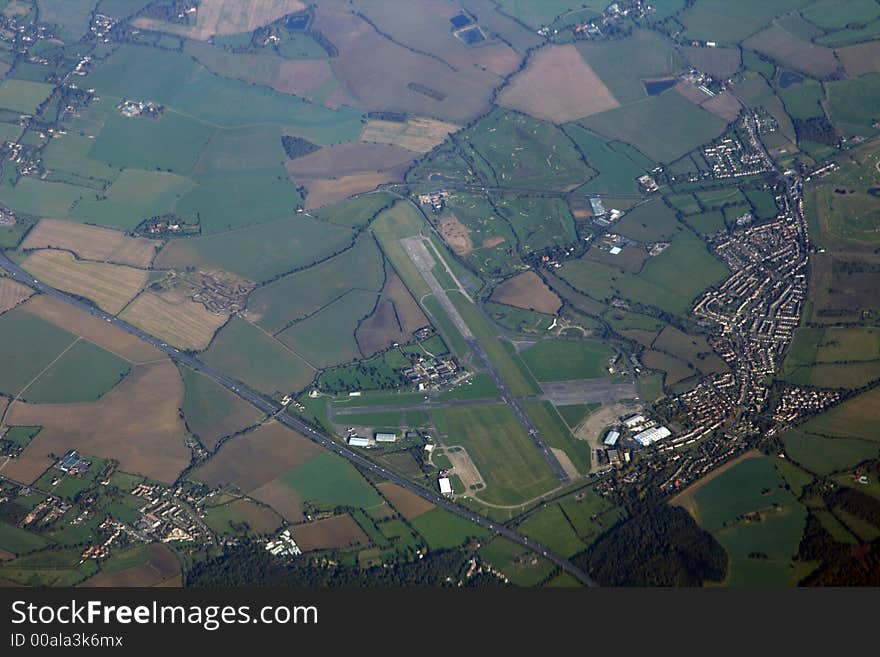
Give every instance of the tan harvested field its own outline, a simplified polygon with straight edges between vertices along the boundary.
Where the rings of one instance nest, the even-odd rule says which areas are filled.
[[[310,523],[297,525],[290,527],[291,533],[298,546],[305,552],[313,550],[350,547],[369,543],[368,537],[350,515],[345,514]]]
[[[837,54],[847,73],[851,77],[858,77],[870,73],[880,73],[880,41],[872,41],[866,43],[858,44],[844,47],[837,50]]]
[[[306,5],[299,0],[201,0],[197,8],[195,25],[183,25],[142,17],[132,22],[138,28],[167,32],[198,40],[205,40],[217,34],[233,34],[247,32],[272,22],[285,15],[304,9]]]
[[[226,441],[217,454],[193,473],[193,477],[213,487],[232,484],[249,494],[294,467],[307,461],[321,452],[322,448],[296,432],[272,421],[251,432]]]
[[[374,111],[396,111],[419,116],[433,116],[442,120],[460,123],[466,122],[489,110],[491,93],[502,81],[502,77],[477,66],[457,68],[427,53],[421,53],[396,43],[382,35],[368,22],[341,4],[333,8],[322,2],[317,8],[313,29],[323,33],[338,49],[340,55],[330,60],[338,81],[347,87],[359,107]],[[448,33],[449,24],[442,21],[436,23],[436,31]]]
[[[83,582],[78,586],[85,587],[146,587],[164,585],[169,579],[173,581],[181,577],[181,566],[176,554],[164,544],[154,543],[149,546],[149,559],[146,563],[112,573],[101,572]]]
[[[370,143],[393,145],[418,153],[426,153],[445,141],[449,134],[458,130],[459,125],[428,118],[412,117],[404,122],[377,120],[369,120],[361,136],[362,141]]]
[[[41,295],[29,300],[24,307],[30,312],[115,354],[133,363],[145,363],[165,359],[165,354],[147,343],[142,341],[119,328],[101,320],[52,297]]]
[[[4,549],[0,548],[0,561],[5,561],[14,559],[16,556],[15,554]]]
[[[369,357],[389,347],[394,343],[400,343],[408,341],[409,336],[401,330],[393,302],[387,299],[380,299],[373,313],[357,327],[355,335],[358,347],[365,357]]]
[[[0,314],[1,314],[13,308],[33,295],[33,289],[8,278],[0,278]]]
[[[288,486],[278,479],[273,480],[248,493],[251,497],[271,507],[285,519],[292,524],[306,520],[302,509],[302,499]]]
[[[296,180],[298,176],[310,178],[337,177],[359,173],[379,172],[409,164],[416,156],[413,152],[396,146],[386,144],[355,142],[348,142],[334,146],[326,147],[308,155],[287,161],[286,167],[289,174]]]
[[[696,68],[718,78],[726,79],[734,75],[741,65],[741,54],[738,48],[717,47],[713,48],[684,46],[680,50],[689,63]]]
[[[146,283],[149,275],[148,271],[125,266],[78,260],[69,252],[49,249],[32,252],[21,265],[24,269],[47,284],[60,290],[92,300],[102,309],[112,314],[118,313],[139,293]]]
[[[52,463],[47,454],[62,454],[72,448],[84,453],[118,460],[120,470],[143,475],[165,482],[172,482],[189,463],[191,455],[184,443],[185,427],[178,411],[183,401],[184,387],[177,368],[169,361],[135,366],[128,377],[96,402],[60,404],[32,404],[15,401],[8,410],[6,421],[9,425],[43,427],[18,458],[9,462],[3,470],[4,475],[20,481],[32,482]]]
[[[214,314],[203,305],[191,299],[182,291],[173,290],[159,294],[147,291],[138,296],[121,314],[120,318],[181,349],[201,350],[207,348],[216,332],[224,325],[228,318],[227,314]]]
[[[734,458],[695,482],[668,500],[668,505],[683,507],[698,523],[700,520],[698,510],[694,499],[697,492],[708,483],[745,460],[761,456],[761,453],[756,451],[748,451]]]
[[[736,97],[729,91],[726,90],[703,102],[701,106],[711,113],[728,122],[734,121],[739,115],[742,106]]]
[[[501,93],[498,99],[500,105],[521,111],[537,118],[555,123],[564,123],[618,107],[619,103],[604,83],[582,57],[574,45],[550,45],[538,51],[532,58],[525,69],[512,78],[511,82]]]
[[[469,48],[464,51],[448,56],[446,60],[455,67],[462,67],[470,63],[501,77],[505,77],[516,71],[520,67],[521,57],[512,48],[502,43],[491,43],[475,48]]]
[[[306,187],[307,193],[305,207],[310,210],[335,203],[357,194],[372,191],[381,184],[391,182],[402,182],[406,167],[405,165],[381,172],[362,173],[343,176],[336,178],[319,178],[311,179],[303,177],[297,178],[295,182]]]
[[[393,301],[397,310],[398,317],[405,333],[411,333],[420,328],[426,326],[429,322],[409,291],[396,273],[392,272],[388,276],[382,294]]]
[[[81,259],[107,262],[148,269],[162,242],[128,236],[121,231],[54,219],[42,219],[29,233],[20,248],[27,250],[46,248],[54,248],[72,251]]]
[[[439,224],[439,230],[441,235],[446,242],[455,253],[460,256],[465,256],[473,252],[474,246],[470,236],[470,229],[460,222],[458,218],[453,215],[442,219]]]
[[[483,240],[482,245],[483,248],[493,248],[505,242],[506,238],[502,236],[494,236]]]
[[[411,520],[435,508],[434,504],[395,484],[390,482],[377,483],[377,487],[390,504],[407,520]]]
[[[562,301],[544,282],[535,272],[530,271],[518,275],[506,281],[497,287],[493,292],[491,300],[501,303],[525,309],[529,309],[548,314],[555,315],[562,305]]]
[[[796,37],[775,24],[742,42],[743,47],[760,53],[772,59],[781,64],[815,77],[822,78],[829,76],[838,68],[838,63],[833,50],[807,42]]]

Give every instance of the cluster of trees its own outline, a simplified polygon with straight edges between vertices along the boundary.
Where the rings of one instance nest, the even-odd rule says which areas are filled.
[[[445,587],[461,585],[471,587],[505,586],[503,582],[493,575],[479,574],[465,579],[471,555],[461,550],[443,550],[429,553],[422,559],[415,561],[400,561],[388,567],[381,566],[368,569],[361,569],[340,564],[330,565],[325,561],[302,556],[292,560],[281,559],[270,554],[261,545],[245,544],[230,549],[223,555],[195,564],[187,575],[187,586],[200,587],[226,587],[245,586],[290,587],[316,586],[323,587]]]
[[[727,556],[725,551],[712,535],[700,528],[686,510],[660,503],[647,506],[635,515],[610,530],[585,552],[575,557],[574,562],[592,574],[601,585],[618,586],[701,586],[706,580],[719,581],[724,579],[727,569]]]
[[[812,512],[808,517],[799,548],[798,559],[805,561],[818,561],[821,565],[800,582],[800,586],[880,586],[880,544],[876,541],[867,545],[855,547],[836,541],[822,525]]]
[[[289,159],[294,159],[299,158],[319,150],[321,147],[305,139],[294,136],[284,135],[282,138],[282,145]]]
[[[793,123],[799,144],[804,140],[831,146],[836,146],[839,140],[839,135],[836,129],[825,116],[804,119],[794,118]]]

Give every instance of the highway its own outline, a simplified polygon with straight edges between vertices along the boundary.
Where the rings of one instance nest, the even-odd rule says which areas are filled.
[[[294,430],[330,451],[346,459],[359,467],[387,480],[452,513],[533,551],[550,561],[585,585],[591,587],[597,586],[594,580],[585,572],[563,557],[551,551],[543,545],[524,536],[505,526],[457,504],[435,492],[414,484],[405,478],[369,460],[360,454],[320,433],[304,422],[289,414],[284,407],[268,400],[240,383],[217,372],[194,357],[187,354],[128,323],[43,283],[21,268],[0,251],[0,266],[14,279],[45,295],[54,297],[80,310],[105,321],[150,344],[165,353],[174,360],[209,377],[267,415],[274,416],[277,421]]]

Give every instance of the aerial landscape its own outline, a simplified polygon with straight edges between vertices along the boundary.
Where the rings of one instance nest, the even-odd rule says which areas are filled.
[[[0,0],[0,587],[236,587],[240,586],[469,587],[735,587],[880,586],[880,0]]]

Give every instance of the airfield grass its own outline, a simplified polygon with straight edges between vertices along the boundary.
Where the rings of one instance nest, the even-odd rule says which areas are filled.
[[[573,429],[577,426],[601,405],[598,403],[585,403],[581,404],[574,404],[559,406],[555,408],[559,414],[568,426]]]
[[[431,416],[440,434],[444,436],[444,444],[459,445],[465,448],[486,482],[486,489],[480,492],[479,497],[490,503],[508,505],[521,503],[547,492],[556,486],[557,481],[541,454],[531,441],[509,407],[498,406],[450,408],[432,411]]]
[[[183,411],[189,430],[196,435],[207,449],[212,450],[220,439],[253,425],[261,415],[248,404],[209,378],[185,367],[180,367],[185,389]]]
[[[578,473],[583,474],[589,471],[591,462],[591,451],[588,444],[584,441],[575,439],[568,427],[552,405],[548,402],[527,402],[523,404],[523,408],[548,446],[562,450],[568,456]]]
[[[726,275],[727,269],[723,264],[710,254],[703,243],[689,232],[679,232],[670,245],[659,255],[652,258],[638,275],[629,274],[615,268],[585,259],[567,262],[560,271],[560,276],[574,287],[596,299],[609,301],[616,295],[675,314],[683,315],[689,310],[695,298],[707,287],[718,283]]]
[[[286,219],[252,226],[247,229],[191,239],[171,241],[158,255],[154,266],[159,269],[182,268],[189,266],[205,269],[224,269],[256,282],[268,281],[282,274],[307,266],[343,249],[349,244],[352,235],[351,230],[304,216],[296,216]]]
[[[636,145],[643,154],[655,161],[669,163],[701,145],[710,141],[720,135],[727,123],[692,103],[673,90],[635,103],[594,115],[578,122],[583,126],[610,139],[623,141]]]
[[[239,379],[263,393],[272,396],[282,396],[292,391],[301,390],[312,380],[315,372],[307,363],[269,336],[264,334],[256,327],[237,317],[232,317],[229,322],[215,337],[210,347],[204,354],[205,362],[227,375]]]
[[[442,393],[436,397],[436,401],[453,401],[475,399],[489,399],[499,397],[499,392],[492,379],[488,374],[478,373],[467,381],[453,388]]]
[[[383,500],[356,469],[347,460],[328,452],[323,452],[281,476],[281,481],[306,503],[310,503],[321,509],[331,510],[337,507],[347,507],[368,508],[382,504]]]
[[[594,378],[608,376],[607,368],[608,362],[614,355],[615,351],[603,343],[589,340],[545,339],[521,352],[521,357],[537,380],[542,382]]]
[[[22,394],[22,398],[32,403],[62,403],[96,401],[124,378],[130,370],[130,364],[117,356],[85,340],[79,340],[33,382]]]
[[[411,520],[410,524],[424,539],[428,544],[429,548],[435,550],[459,547],[471,538],[485,538],[488,534],[484,529],[473,523],[439,508],[435,508]]]

